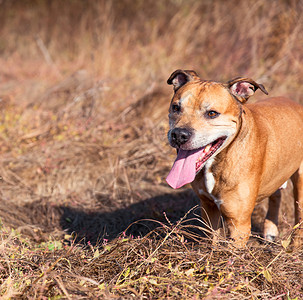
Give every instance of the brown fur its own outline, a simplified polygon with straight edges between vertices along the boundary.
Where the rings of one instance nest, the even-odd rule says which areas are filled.
[[[271,197],[269,207],[264,226],[264,236],[277,235],[278,214],[280,202],[280,194],[279,187],[290,178],[292,178],[295,193],[295,222],[300,223],[303,217],[303,107],[287,98],[280,97],[270,98],[251,104],[244,104],[249,96],[234,95],[229,88],[241,80],[252,85],[254,90],[258,88],[267,93],[264,87],[249,79],[235,79],[226,84],[201,80],[191,72],[185,81],[175,82],[175,94],[171,103],[177,103],[186,95],[190,95],[189,99],[182,107],[182,112],[176,115],[170,110],[170,128],[182,127],[189,128],[195,132],[201,132],[206,135],[216,126],[222,126],[221,122],[237,129],[234,134],[215,157],[210,169],[215,182],[212,192],[208,193],[205,184],[205,167],[197,175],[191,186],[201,199],[202,213],[203,219],[216,230],[220,227],[220,216],[223,215],[229,229],[231,238],[235,239],[235,244],[239,246],[245,245],[249,237],[251,228],[251,215],[256,203],[267,197]],[[208,106],[220,113],[220,118],[212,120],[203,118],[203,113]],[[301,244],[302,236],[302,229],[299,229],[296,239],[296,245]],[[187,71],[177,70],[170,78],[171,82],[179,73]],[[213,201],[214,197],[223,201],[219,207]]]

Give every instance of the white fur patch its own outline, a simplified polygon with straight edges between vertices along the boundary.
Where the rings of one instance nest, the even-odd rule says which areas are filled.
[[[215,180],[213,175],[211,171],[210,172],[210,168],[214,160],[215,159],[209,159],[206,163],[204,167],[205,169],[205,181],[206,191],[210,194],[211,194],[214,188],[215,184]]]
[[[198,191],[200,195],[203,195],[212,199],[220,211],[220,207],[223,202],[222,200],[217,198],[213,195],[212,194],[215,184],[215,179],[211,171],[210,172],[210,168],[212,164],[214,159],[209,159],[204,168],[205,168],[205,183],[206,191],[202,190],[204,189],[199,189]]]
[[[279,188],[280,189],[286,189],[287,187],[287,181]]]

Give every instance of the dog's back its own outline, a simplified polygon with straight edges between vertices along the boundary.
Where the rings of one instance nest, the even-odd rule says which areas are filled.
[[[266,148],[264,159],[264,165],[263,169],[268,171],[262,176],[265,179],[264,186],[265,187],[273,181],[275,177],[279,177],[281,174],[280,182],[277,186],[284,183],[297,169],[303,159],[303,107],[297,103],[287,98],[281,97],[270,98],[251,104],[247,104],[245,105],[252,113],[255,120],[255,124],[259,130],[260,136],[259,140],[260,142],[264,141],[264,148]]]

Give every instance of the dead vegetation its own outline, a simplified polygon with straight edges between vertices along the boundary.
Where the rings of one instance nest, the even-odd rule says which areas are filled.
[[[301,268],[302,262],[302,253],[292,253],[278,245],[259,245],[255,247],[251,246],[244,251],[236,250],[223,239],[214,247],[210,241],[189,232],[185,222],[180,221],[174,225],[166,225],[159,223],[160,227],[141,238],[129,238],[123,233],[120,237],[110,243],[105,240],[97,247],[93,247],[89,242],[86,248],[69,241],[71,236],[65,235],[65,241],[47,241],[35,245],[27,240],[22,238],[15,232],[7,233],[3,230],[2,248],[6,250],[2,258],[3,265],[9,266],[0,270],[3,279],[1,287],[2,294],[7,297],[34,298],[53,298],[60,295],[64,298],[115,298],[121,296],[125,298],[189,298],[222,299],[227,297],[231,299],[294,299],[289,296],[295,294],[300,295],[302,278]]]
[[[294,252],[288,244],[293,228],[293,212],[291,187],[285,191],[280,219],[281,238],[275,243],[266,245],[258,235],[265,212],[264,206],[258,207],[253,217],[254,231],[249,246],[243,251],[234,249],[227,239],[222,239],[214,246],[202,233],[197,199],[190,190],[172,191],[164,182],[175,155],[166,142],[167,112],[172,90],[164,84],[171,72],[178,68],[194,69],[204,78],[224,81],[239,75],[249,76],[263,83],[272,95],[289,93],[297,102],[302,102],[303,86],[302,52],[303,36],[302,2],[298,1],[151,1],[46,1],[4,1],[0,2],[0,198],[0,297],[5,298],[51,298],[131,298],[278,299],[299,299],[303,297],[302,250]]]

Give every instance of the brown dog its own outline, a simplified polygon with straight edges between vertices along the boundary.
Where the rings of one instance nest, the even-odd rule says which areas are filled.
[[[251,216],[256,203],[269,196],[269,207],[264,226],[264,237],[268,240],[274,240],[278,233],[277,225],[280,202],[280,188],[290,177],[293,183],[295,200],[295,224],[302,222],[303,216],[303,107],[287,98],[279,97],[271,98],[252,104],[245,104],[249,97],[259,88],[263,93],[268,94],[263,86],[248,78],[237,78],[225,84],[212,81],[201,80],[194,71],[184,70],[176,70],[170,77],[167,82],[173,85],[175,91],[169,110],[169,127],[168,138],[171,146],[177,148],[178,153],[177,158],[167,178],[167,182],[174,188],[178,188],[190,182],[194,190],[201,200],[203,218],[215,231],[221,226],[219,216],[223,215],[228,227],[230,234],[237,246],[245,245],[249,237],[251,229]],[[302,229],[298,229],[295,244],[300,245],[303,238]]]

